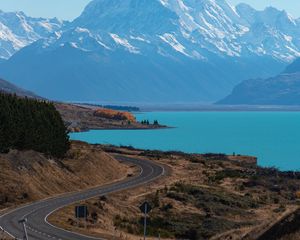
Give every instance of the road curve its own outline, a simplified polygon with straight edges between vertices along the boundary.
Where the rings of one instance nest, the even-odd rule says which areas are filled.
[[[18,223],[20,219],[28,218],[27,226],[28,234],[30,240],[50,240],[48,239],[57,240],[93,240],[98,238],[82,235],[64,230],[51,225],[47,220],[48,216],[57,210],[65,206],[70,205],[76,202],[107,194],[124,190],[149,183],[163,175],[164,175],[164,167],[147,160],[141,160],[129,157],[121,156],[115,156],[117,160],[136,165],[140,167],[141,171],[140,175],[111,184],[75,193],[69,193],[62,196],[40,201],[18,208],[0,216],[0,227],[11,236],[17,239],[23,239],[23,231],[22,226]]]

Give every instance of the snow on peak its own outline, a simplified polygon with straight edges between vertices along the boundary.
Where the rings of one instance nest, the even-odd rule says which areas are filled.
[[[180,43],[178,41],[174,35],[167,33],[163,34],[165,35],[159,36],[162,40],[168,44],[174,49],[179,52],[187,56],[188,56],[185,51],[185,47]]]
[[[6,12],[0,11],[0,24],[1,28],[0,47],[0,58],[6,59],[12,56],[15,52],[24,47],[42,38],[44,38],[53,33],[60,30],[65,23],[60,21],[56,19],[32,18],[25,15],[24,12]]]
[[[111,33],[110,35],[115,42],[120,45],[121,45],[126,48],[129,52],[137,54],[138,53],[140,53],[140,51],[135,47],[130,44],[127,39],[124,39],[119,36],[116,34]]]
[[[93,0],[85,9],[81,16],[71,23],[75,26],[87,29],[95,35],[102,35],[113,33],[110,38],[104,37],[103,41],[108,47],[115,48],[110,41],[112,39],[115,44],[133,53],[147,54],[148,49],[155,49],[160,54],[167,51],[168,56],[179,52],[188,57],[197,58],[197,53],[204,55],[208,52],[221,55],[234,56],[242,56],[249,53],[258,55],[265,54],[288,61],[285,57],[286,53],[298,52],[300,48],[299,38],[300,34],[299,27],[300,23],[285,12],[272,8],[267,8],[262,11],[258,11],[246,4],[240,4],[235,7],[231,6],[226,0],[105,0]],[[276,55],[272,49],[276,47]],[[162,49],[163,45],[168,49]],[[167,43],[172,48],[167,47]]]
[[[293,57],[297,57],[300,51],[300,19],[295,19],[286,12],[271,7],[258,11],[246,4],[240,4],[235,7],[231,6],[226,0],[93,0],[87,6],[81,15],[66,27],[64,23],[56,19],[36,19],[28,17],[23,12],[13,13],[5,13],[0,11],[0,22],[2,31],[0,37],[0,57],[8,58],[19,49],[41,38],[47,38],[51,35],[45,46],[72,46],[81,49],[92,51],[104,48],[108,50],[120,48],[135,54],[141,54],[146,55],[154,52],[168,56],[181,54],[187,57],[201,59],[213,54],[241,57],[251,55],[267,55],[287,62]]]

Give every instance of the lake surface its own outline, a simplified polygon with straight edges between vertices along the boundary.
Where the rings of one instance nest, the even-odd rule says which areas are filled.
[[[71,134],[71,139],[85,141],[91,143],[96,143],[120,145],[129,145],[137,148],[165,150],[178,150],[193,153],[206,153],[211,152],[215,153],[240,154],[258,156],[259,165],[264,166],[274,166],[284,170],[300,170],[300,112],[150,112],[136,115],[138,120],[148,119],[149,121],[157,120],[162,124],[174,127],[170,129],[152,130],[105,130],[76,133]]]

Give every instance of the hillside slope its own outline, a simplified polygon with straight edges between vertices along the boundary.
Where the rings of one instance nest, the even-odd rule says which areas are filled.
[[[106,153],[94,146],[79,142],[72,142],[71,149],[65,159],[61,160],[57,160],[46,157],[39,153],[32,151],[19,151],[13,150],[6,154],[0,154],[0,182],[2,183],[0,187],[0,209],[16,204],[37,200],[58,194],[92,187],[114,181],[127,176],[128,168],[117,161]]]
[[[4,93],[15,94],[18,96],[23,97],[37,98],[41,98],[34,94],[34,93],[23,89],[18,87],[15,85],[9,82],[2,79],[0,79],[0,92]]]

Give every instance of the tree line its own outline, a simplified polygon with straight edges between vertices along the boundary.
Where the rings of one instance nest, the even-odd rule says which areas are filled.
[[[33,150],[55,157],[63,157],[70,147],[68,133],[67,129],[60,115],[53,104],[54,103],[26,98],[20,98],[15,95],[0,93],[0,153],[7,153],[10,149],[27,150]]]
[[[143,120],[142,119],[141,124],[145,125],[149,125],[152,124],[148,121],[150,120]],[[159,125],[159,124],[158,120],[154,120],[153,123],[153,125]]]

